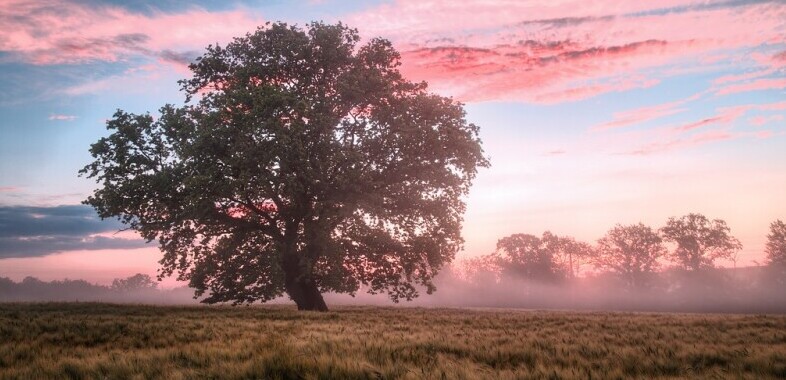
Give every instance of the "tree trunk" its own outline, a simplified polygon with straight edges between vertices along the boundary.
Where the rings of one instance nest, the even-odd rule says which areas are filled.
[[[287,255],[283,261],[283,267],[285,274],[285,288],[287,293],[296,304],[299,310],[322,311],[328,311],[328,308],[316,283],[305,266],[301,261],[301,257],[297,255]]]

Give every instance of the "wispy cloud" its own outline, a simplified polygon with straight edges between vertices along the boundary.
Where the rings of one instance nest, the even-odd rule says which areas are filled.
[[[765,69],[761,69],[751,72],[739,74],[731,74],[719,77],[713,80],[713,84],[725,84],[731,82],[736,82],[759,78],[773,73],[777,70],[774,68],[767,68]]]
[[[72,121],[74,120],[78,117],[73,115],[55,114],[51,114],[48,118],[48,120],[55,121]]]
[[[144,55],[179,65],[185,65],[193,59],[195,50],[200,50],[208,44],[220,41],[228,42],[233,37],[244,34],[262,24],[262,20],[243,10],[212,12],[194,7],[176,14],[157,11],[146,13],[136,13],[117,6],[50,0],[11,0],[0,3],[0,49],[15,59],[40,65],[101,61],[116,62],[135,55]]]
[[[641,147],[628,152],[626,154],[635,155],[647,155],[664,152],[693,147],[707,143],[735,139],[743,135],[732,133],[726,130],[712,130],[686,137],[680,137],[662,141],[658,141],[646,144]]]
[[[686,111],[689,109],[683,106],[689,103],[701,99],[708,91],[704,91],[686,98],[671,102],[642,107],[638,108],[614,113],[611,121],[596,125],[589,129],[593,131],[605,131],[630,126],[658,119]]]
[[[716,116],[693,122],[677,127],[677,130],[684,131],[688,131],[699,128],[704,126],[732,121],[732,119],[725,117],[720,116]]]
[[[653,120],[685,111],[687,109],[679,107],[684,104],[684,101],[677,101],[625,111],[614,113],[613,120],[590,128],[595,131],[601,131],[629,126]]]
[[[784,133],[767,130],[750,130],[747,124],[760,126],[768,122],[782,120],[783,115],[758,115],[748,120],[748,124],[740,122],[744,116],[751,113],[766,113],[774,111],[781,111],[786,109],[786,101],[755,104],[745,104],[716,108],[713,114],[692,121],[640,130],[632,130],[608,134],[597,134],[598,138],[605,139],[603,146],[617,147],[622,146],[633,147],[622,151],[616,149],[616,154],[633,155],[650,155],[692,148],[710,143],[747,138],[766,139],[784,135]],[[701,92],[687,99],[693,99],[702,96]]]
[[[771,122],[784,121],[784,115],[771,115],[769,116],[755,116],[748,119],[750,124],[758,127],[766,124]]]
[[[657,55],[659,51],[666,49],[665,42],[654,40],[638,41],[616,46],[595,46],[587,47],[569,40],[545,42],[526,40],[512,44],[497,45],[492,48],[474,48],[466,46],[420,48],[403,52],[404,72],[410,77],[427,79],[438,89],[452,94],[464,101],[477,101],[507,99],[518,99],[547,104],[579,100],[605,93],[623,91],[636,88],[647,88],[659,83],[658,79],[628,72],[623,75],[606,72],[606,66],[622,65],[626,57],[632,55]]]
[[[786,66],[786,50],[785,50],[773,55],[772,60],[778,64],[784,66]]]
[[[722,88],[717,91],[717,95],[727,95],[736,93],[765,90],[782,89],[786,88],[786,78],[769,78],[767,79],[761,79],[748,83],[730,85]]]
[[[749,107],[743,106],[724,108],[720,109],[717,115],[697,121],[685,124],[675,128],[677,131],[684,132],[696,129],[709,125],[730,123],[738,119],[750,109]]]
[[[707,56],[720,56],[736,49],[749,49],[782,40],[783,21],[786,17],[786,4],[775,1],[738,1],[716,2],[677,0],[654,3],[607,0],[599,2],[568,0],[557,4],[532,1],[491,3],[483,1],[451,2],[439,0],[400,0],[368,9],[348,18],[369,35],[380,34],[394,40],[403,52],[403,69],[409,77],[427,80],[436,89],[465,101],[514,100],[542,103],[556,103],[578,100],[610,92],[652,87],[667,73],[648,69],[687,67],[704,65]]]

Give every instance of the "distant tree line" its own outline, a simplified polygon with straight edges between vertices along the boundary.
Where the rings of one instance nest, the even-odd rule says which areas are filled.
[[[139,273],[135,275],[124,279],[114,279],[110,288],[112,290],[122,292],[151,290],[157,289],[158,283],[148,275]]]
[[[0,302],[57,301],[86,301],[119,302],[166,303],[175,303],[194,302],[192,290],[184,287],[170,290],[158,290],[158,284],[151,276],[144,274],[136,274],[129,277],[116,279],[108,286],[91,283],[81,279],[77,280],[66,279],[48,282],[29,276],[17,283],[7,277],[0,277]]]
[[[679,218],[671,218],[659,230],[643,224],[616,225],[593,244],[547,232],[540,235],[516,234],[500,239],[494,252],[451,267],[439,276],[436,294],[414,302],[420,305],[466,307],[464,306],[700,312],[739,312],[786,313],[786,224],[779,220],[772,223],[767,237],[765,265],[741,268],[717,268],[718,260],[733,260],[741,245],[723,220],[710,220],[700,214],[692,214]],[[0,278],[0,301],[91,301],[133,303],[194,303],[193,290],[185,287],[171,290],[157,289],[155,280],[143,273],[117,280],[108,286],[92,284],[82,280],[44,281],[29,277],[18,283],[6,278]],[[384,297],[361,295],[355,298],[330,294],[332,302],[362,304],[387,303]]]
[[[733,236],[726,222],[720,219],[711,220],[705,216],[697,213],[692,213],[679,218],[670,217],[663,228],[655,229],[642,223],[627,225],[616,225],[593,245],[578,241],[571,237],[559,236],[547,231],[540,236],[528,234],[515,234],[499,239],[494,253],[467,261],[466,272],[469,277],[496,276],[501,279],[521,279],[549,283],[557,283],[576,278],[582,267],[589,266],[593,268],[592,274],[598,276],[612,276],[631,288],[644,288],[654,284],[666,263],[672,263],[671,268],[688,276],[700,273],[705,274],[716,267],[716,260],[725,259],[735,263],[742,244]],[[766,247],[766,264],[770,270],[768,280],[783,281],[786,267],[786,224],[779,219],[771,224]],[[666,246],[671,243],[672,249]]]

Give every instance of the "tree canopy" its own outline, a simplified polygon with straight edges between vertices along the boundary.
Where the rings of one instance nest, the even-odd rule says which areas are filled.
[[[599,239],[593,261],[596,268],[608,271],[616,274],[623,278],[629,286],[638,287],[642,286],[652,274],[656,272],[660,265],[658,260],[665,255],[666,250],[658,233],[650,227],[640,223],[633,225],[617,225],[609,231],[603,238]]]
[[[770,232],[767,236],[767,241],[765,249],[767,256],[767,261],[769,265],[776,265],[786,267],[786,223],[780,220],[776,220],[770,224]]]
[[[558,236],[546,230],[541,237],[529,234],[514,234],[498,240],[497,249],[492,255],[496,260],[500,273],[509,277],[521,277],[533,280],[550,281],[558,281],[574,275],[579,258],[587,255],[591,248],[587,244],[578,242],[571,238]]]
[[[287,293],[301,309],[327,310],[321,292],[356,293],[362,284],[372,293],[385,292],[395,301],[417,297],[421,288],[433,292],[432,279],[443,265],[451,261],[463,242],[460,233],[466,195],[478,168],[489,165],[482,152],[477,126],[466,121],[462,104],[428,92],[426,84],[407,81],[398,71],[400,56],[388,41],[376,38],[361,45],[357,31],[341,24],[312,23],[303,28],[275,22],[223,46],[211,46],[190,68],[194,76],[180,82],[187,99],[184,106],[164,105],[158,117],[118,111],[106,125],[111,134],[92,145],[90,152],[95,159],[80,172],[101,185],[84,203],[94,206],[102,218],[118,217],[148,240],[158,240],[162,253],[160,277],[176,274],[208,302],[249,302],[270,300]]]
[[[730,234],[730,229],[724,221],[719,219],[711,220],[700,214],[692,213],[680,218],[669,218],[665,226],[660,230],[665,240],[676,244],[676,248],[671,255],[672,260],[678,264],[682,269],[694,271],[714,266],[714,261],[720,258],[731,259],[734,253],[742,249],[741,243]]]
[[[135,291],[152,290],[157,289],[158,283],[148,275],[139,273],[124,279],[114,279],[110,288],[113,290],[123,292]]]

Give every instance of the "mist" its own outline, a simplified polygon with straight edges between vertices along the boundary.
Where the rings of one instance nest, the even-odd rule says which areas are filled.
[[[553,283],[515,278],[502,278],[484,277],[466,278],[454,270],[445,271],[436,280],[437,291],[430,295],[423,294],[412,302],[400,302],[399,305],[434,307],[473,307],[605,311],[680,312],[747,313],[786,313],[786,294],[784,285],[776,270],[765,266],[732,269],[728,268],[718,268],[699,273],[689,273],[677,270],[670,270],[660,273],[655,284],[649,287],[636,288],[628,287],[619,278],[606,274],[587,276],[560,283]],[[382,295],[359,294],[355,296],[329,294],[325,299],[332,304],[361,304],[394,305]]]
[[[354,295],[329,293],[324,296],[329,306],[353,305],[366,305],[408,307],[497,308],[645,312],[786,313],[786,295],[782,272],[770,266],[734,268],[713,268],[694,273],[673,268],[657,273],[647,286],[635,288],[627,285],[618,277],[607,273],[589,274],[569,280],[557,282],[538,281],[486,272],[468,274],[459,264],[444,269],[435,279],[437,290],[430,295],[420,288],[420,296],[410,301],[393,302],[384,294],[369,294],[362,288]],[[93,284],[83,280],[67,280],[46,282],[29,277],[17,283],[7,278],[0,278],[0,302],[101,302],[135,304],[179,305],[200,304],[192,288],[184,287],[162,289],[152,286],[123,289],[119,287]],[[274,304],[292,304],[286,296],[267,303]]]

